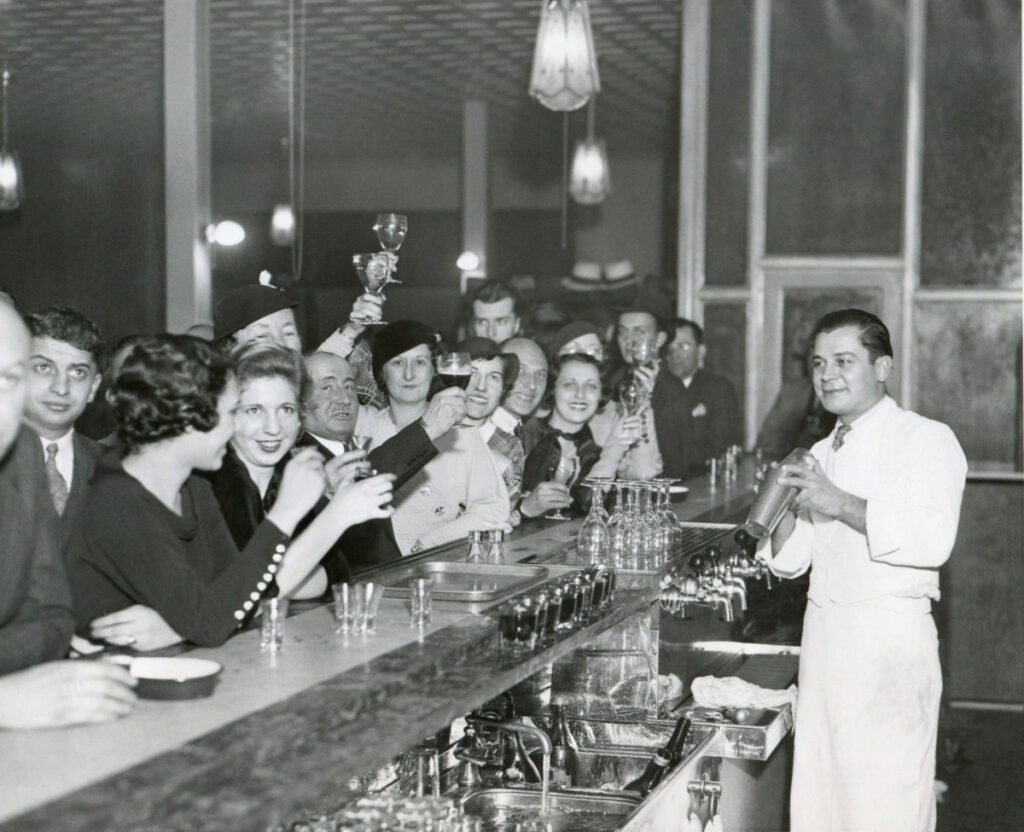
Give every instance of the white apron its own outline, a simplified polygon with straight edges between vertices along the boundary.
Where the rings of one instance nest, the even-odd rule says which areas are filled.
[[[884,598],[843,605],[828,602],[822,607],[809,600],[805,616],[799,670],[799,703],[796,723],[794,768],[791,798],[791,832],[933,832],[935,825],[934,779],[938,712],[942,686],[936,633],[928,598]]]

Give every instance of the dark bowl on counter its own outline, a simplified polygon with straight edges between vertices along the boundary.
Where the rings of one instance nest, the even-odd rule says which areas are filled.
[[[223,667],[220,663],[206,659],[182,657],[137,657],[132,659],[128,670],[138,681],[136,692],[140,698],[163,700],[183,700],[210,697]]]

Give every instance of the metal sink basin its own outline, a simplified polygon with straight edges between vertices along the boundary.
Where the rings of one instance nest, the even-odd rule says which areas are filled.
[[[543,821],[551,832],[612,832],[620,827],[639,802],[638,797],[629,794],[581,789],[551,790],[548,795],[549,806],[547,815],[540,816],[541,795],[539,790],[520,788],[487,788],[473,791],[462,797],[461,804],[466,814],[481,819],[484,832],[514,832],[517,824],[527,821]]]

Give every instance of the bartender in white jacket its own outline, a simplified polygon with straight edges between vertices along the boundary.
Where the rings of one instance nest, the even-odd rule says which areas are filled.
[[[939,599],[938,571],[954,545],[967,467],[964,454],[949,427],[900,408],[884,391],[893,356],[888,329],[875,315],[853,308],[826,314],[814,330],[812,365],[815,391],[825,409],[839,416],[834,432],[813,446],[814,469],[785,465],[779,482],[800,488],[792,512],[784,518],[771,538],[771,571],[785,578],[811,571],[801,650],[790,829],[794,832],[922,832],[935,829],[934,773],[941,677],[931,603]]]

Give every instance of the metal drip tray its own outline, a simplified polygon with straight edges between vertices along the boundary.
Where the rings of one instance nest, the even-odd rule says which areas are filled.
[[[474,613],[520,594],[546,581],[549,577],[549,570],[544,566],[518,564],[502,565],[493,564],[437,561],[412,565],[387,575],[384,579],[386,585],[385,596],[403,598],[409,597],[408,580],[416,578],[431,578],[433,582],[432,596],[434,604],[452,605]]]

